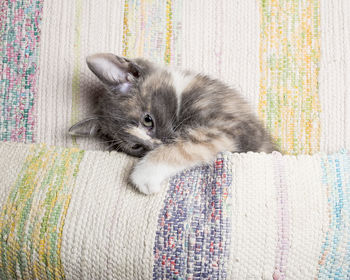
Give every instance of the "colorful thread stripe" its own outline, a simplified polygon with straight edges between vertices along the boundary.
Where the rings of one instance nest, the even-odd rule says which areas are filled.
[[[0,218],[0,279],[60,279],[65,277],[60,257],[62,233],[66,215],[75,181],[84,152],[77,149],[60,149],[42,145],[33,147],[31,153],[27,158],[19,175],[2,210]]]
[[[181,39],[181,19],[178,17],[181,15],[182,1],[174,0],[161,1],[151,0],[125,0],[124,8],[123,45],[123,55],[127,57],[145,57],[155,62],[175,65],[179,66],[181,57],[179,54],[180,47],[178,43]]]
[[[43,4],[43,0],[18,0],[16,1],[2,1],[0,7],[0,32],[1,36],[0,41],[0,140],[5,141],[34,142],[34,124],[35,120],[34,111],[34,105],[35,101],[38,64],[40,33],[40,26]]]
[[[350,279],[350,155],[344,151],[343,153],[330,155],[321,162],[323,173],[323,185],[327,191],[328,201],[330,212],[330,221],[329,228],[326,234],[325,240],[322,247],[322,253],[319,260],[318,279]]]
[[[80,91],[80,84],[81,66],[80,62],[81,58],[81,25],[82,17],[81,19],[82,9],[82,0],[75,0],[75,26],[74,31],[75,29],[74,38],[74,64],[72,82],[72,97],[71,120],[71,125],[75,124],[78,120],[79,95]],[[76,145],[76,138],[72,137],[74,145]]]
[[[232,173],[229,160],[225,154],[216,159],[215,165],[193,169],[175,177],[170,184],[167,196],[164,202],[164,207],[159,217],[158,228],[154,247],[155,261],[153,272],[153,279],[226,279],[226,266],[229,255],[231,225],[229,196],[232,179]]]
[[[259,115],[270,130],[283,151],[290,154],[300,154],[305,153],[310,154],[320,151],[320,121],[319,117],[320,109],[318,90],[318,81],[320,50],[320,29],[319,0],[302,1],[286,0],[260,0],[261,23],[260,46],[260,65],[261,77],[260,82]]]

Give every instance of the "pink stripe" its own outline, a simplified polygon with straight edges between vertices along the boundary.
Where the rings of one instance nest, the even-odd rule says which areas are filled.
[[[0,45],[0,121],[0,141],[34,142],[34,131],[35,121],[34,108],[36,96],[36,84],[38,72],[38,64],[40,33],[40,25],[44,0],[14,0],[10,1],[2,1],[0,5],[0,32],[1,36]]]
[[[289,234],[290,230],[288,206],[288,188],[286,182],[285,172],[285,168],[282,161],[282,155],[276,152],[274,155],[274,176],[276,189],[277,209],[277,224],[278,222],[277,232],[278,238],[276,250],[275,266],[275,270],[273,276],[273,280],[282,280],[286,278],[286,273],[289,250],[290,241],[289,240]]]

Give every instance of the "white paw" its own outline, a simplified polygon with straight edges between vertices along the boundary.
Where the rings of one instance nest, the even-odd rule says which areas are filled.
[[[156,164],[143,159],[135,165],[130,178],[132,182],[137,188],[141,192],[145,194],[151,194],[156,193],[161,191],[163,183],[165,183],[166,178],[167,179],[176,172],[176,169],[165,164],[157,163]]]

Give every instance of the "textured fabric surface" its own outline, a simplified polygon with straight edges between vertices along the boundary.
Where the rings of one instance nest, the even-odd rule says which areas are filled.
[[[349,69],[350,57],[350,20],[347,15],[350,10],[350,1],[343,1],[332,0],[321,2],[321,55],[320,64],[319,91],[321,106],[321,151],[333,151],[345,146],[349,149],[350,141],[350,121],[349,123],[350,115],[350,73]]]
[[[159,63],[203,72],[223,80],[243,94],[269,129],[284,152],[291,154],[312,154],[319,151],[331,153],[343,148],[349,148],[350,140],[348,117],[350,113],[349,89],[350,73],[349,68],[350,42],[347,12],[350,8],[346,0],[262,1],[258,0],[213,2],[201,0],[187,1],[174,0],[162,1],[127,0],[113,1],[80,0],[68,1],[7,1],[2,7],[2,22],[9,22],[1,25],[2,46],[1,73],[1,139],[6,141],[37,142],[65,146],[77,145],[81,148],[96,150],[103,148],[95,139],[73,139],[67,133],[69,126],[86,116],[93,110],[95,98],[102,86],[85,65],[85,56],[97,52],[111,52],[129,57],[143,56]]]
[[[319,154],[312,156],[283,156],[278,153],[268,154],[219,154],[213,163],[188,170],[171,178],[164,190],[158,195],[146,196],[139,193],[128,184],[128,174],[134,163],[132,159],[122,154],[81,150],[74,148],[59,148],[42,144],[32,144],[0,143],[0,150],[3,160],[1,164],[1,188],[0,213],[0,279],[237,279],[348,279],[350,275],[350,154],[345,151],[330,155]]]
[[[282,279],[350,279],[350,189],[350,160],[347,151],[335,153],[342,149],[350,149],[350,47],[350,2],[346,0],[224,0],[220,1],[200,0],[103,0],[4,0],[0,5],[0,279]],[[195,70],[221,79],[242,93],[268,128],[283,151],[289,155],[306,154],[314,155],[291,156],[255,154],[219,154],[215,162],[178,174],[167,183],[163,192],[153,196],[142,196],[129,185],[127,179],[135,160],[122,154],[101,152],[104,147],[97,139],[72,138],[66,133],[72,124],[88,115],[93,110],[95,99],[102,86],[86,66],[85,56],[97,52],[110,52],[128,57],[142,56],[162,64]]]

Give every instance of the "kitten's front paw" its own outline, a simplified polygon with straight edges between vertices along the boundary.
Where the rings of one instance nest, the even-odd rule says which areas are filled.
[[[154,164],[149,162],[145,160],[141,160],[141,161],[137,163],[132,172],[130,178],[132,182],[137,188],[141,192],[145,194],[151,194],[156,193],[161,191],[162,187],[162,183],[172,175],[173,169],[165,165],[161,164]]]

